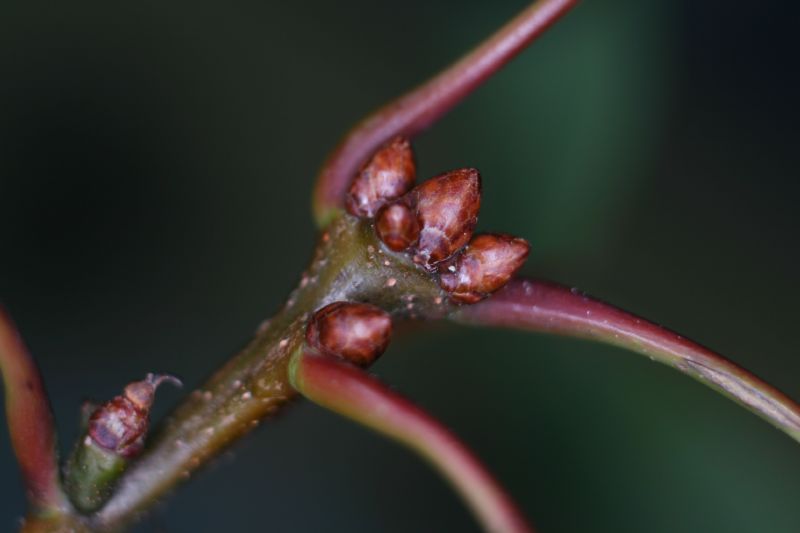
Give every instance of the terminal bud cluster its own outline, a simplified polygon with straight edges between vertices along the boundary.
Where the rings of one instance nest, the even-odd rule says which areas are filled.
[[[380,148],[354,179],[345,205],[350,214],[363,218],[374,218],[375,231],[382,242],[392,251],[407,253],[414,263],[439,278],[439,284],[448,293],[453,302],[468,304],[477,302],[502,287],[523,264],[529,253],[529,245],[525,240],[502,234],[486,234],[473,237],[481,201],[481,180],[479,172],[472,168],[463,168],[440,174],[413,188],[416,173],[411,145],[406,139],[396,138]]]

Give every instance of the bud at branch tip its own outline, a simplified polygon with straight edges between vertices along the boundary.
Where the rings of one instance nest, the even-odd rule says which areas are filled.
[[[466,168],[448,172],[428,180],[412,191],[413,199],[420,228],[420,235],[413,260],[428,270],[434,270],[436,264],[447,259],[469,242],[475,227],[480,206],[481,197],[480,176],[476,169]]]
[[[449,293],[452,300],[462,303],[475,303],[504,286],[523,264],[529,253],[529,244],[523,239],[501,234],[485,234],[476,236],[464,250],[452,259],[440,265],[440,286]]]
[[[352,183],[345,200],[345,206],[348,212],[355,216],[367,218],[374,217],[377,212],[385,203],[401,196],[413,187],[416,176],[416,168],[412,151],[409,141],[404,138],[398,137],[388,143],[378,150],[373,156],[359,171]]]

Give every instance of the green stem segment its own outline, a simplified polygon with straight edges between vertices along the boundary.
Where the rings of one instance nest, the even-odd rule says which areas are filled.
[[[117,530],[176,485],[189,477],[194,470],[214,457],[231,442],[245,434],[261,420],[274,413],[297,394],[289,383],[288,364],[291,357],[304,343],[307,323],[313,312],[335,301],[349,301],[371,303],[389,312],[396,318],[420,317],[441,318],[451,311],[444,293],[430,276],[417,267],[403,254],[395,254],[384,249],[377,238],[370,222],[343,215],[333,222],[322,237],[310,267],[303,275],[298,289],[291,294],[284,308],[259,330],[248,346],[226,364],[200,389],[195,391],[167,421],[143,454],[121,479],[111,498],[90,520],[96,530]]]
[[[19,463],[28,498],[34,514],[57,514],[70,508],[60,485],[56,448],[56,438],[52,414],[42,379],[37,367],[8,315],[0,307],[0,365],[5,391],[5,404],[7,421],[12,444]]]
[[[331,357],[305,352],[297,352],[290,366],[290,379],[293,386],[307,398],[320,405],[402,443],[423,456],[447,478],[466,501],[487,531],[508,533],[533,531],[509,497],[478,460],[455,436],[428,414],[357,367]]]
[[[66,489],[72,502],[78,510],[84,513],[89,513],[101,507],[109,497],[114,486],[119,478],[128,466],[129,460],[121,455],[98,445],[90,437],[86,436],[75,447],[66,467]]]
[[[674,332],[615,307],[587,296],[570,288],[539,280],[515,280],[490,298],[475,305],[463,307],[451,317],[455,321],[472,325],[495,326],[557,334],[588,339],[615,345],[649,357],[653,360],[670,366],[696,379],[747,408],[800,443],[800,405],[777,389],[716,353]]]

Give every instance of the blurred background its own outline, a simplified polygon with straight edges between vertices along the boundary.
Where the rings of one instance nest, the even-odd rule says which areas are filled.
[[[258,323],[277,309],[309,258],[316,233],[309,214],[311,183],[324,156],[348,126],[375,107],[422,81],[482,39],[526,4],[520,0],[247,2],[42,3],[5,0],[0,11],[0,296],[13,315],[43,370],[57,416],[63,454],[75,439],[79,404],[84,397],[107,399],[149,371],[175,372],[191,390],[249,339]],[[514,232],[533,243],[527,273],[568,283],[699,339],[800,400],[798,208],[797,6],[787,1],[604,0],[585,3],[416,143],[422,176],[461,166],[476,166],[485,176],[481,229]],[[790,439],[746,411],[680,374],[618,349],[558,338],[442,325],[396,341],[374,370],[442,419],[477,451],[543,532],[800,532],[800,449]],[[405,450],[310,404],[299,402],[173,493],[136,531],[243,531],[478,531],[455,494],[423,462]],[[0,432],[0,531],[12,531],[25,506],[4,424]],[[165,388],[159,395],[157,417],[168,411],[184,394]]]

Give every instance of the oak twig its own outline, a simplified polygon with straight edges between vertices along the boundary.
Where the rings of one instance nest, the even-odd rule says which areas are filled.
[[[441,424],[418,407],[357,367],[333,358],[300,352],[292,363],[292,384],[306,397],[314,402],[402,443],[426,457],[452,484],[460,492],[488,532],[520,533],[532,530],[506,493],[465,446]]]

